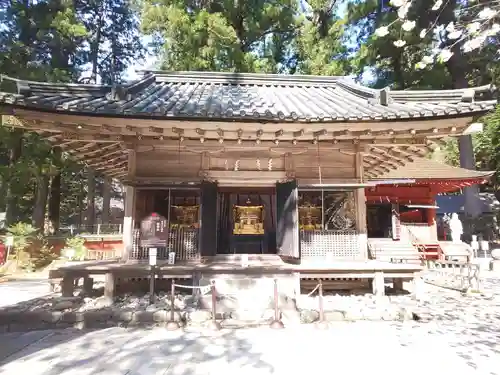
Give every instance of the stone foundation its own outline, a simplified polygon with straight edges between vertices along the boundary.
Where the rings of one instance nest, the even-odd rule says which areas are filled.
[[[0,332],[15,332],[37,330],[73,328],[84,329],[97,329],[117,326],[128,327],[141,327],[164,326],[171,318],[171,308],[168,294],[160,294],[153,305],[149,304],[149,295],[117,297],[113,300],[103,296],[97,298],[65,297],[46,298],[20,304],[0,310]],[[410,296],[400,296],[379,298],[368,294],[356,296],[325,295],[324,302],[326,321],[391,320],[405,320],[416,319]],[[269,300],[267,305],[263,303],[239,305],[226,305],[222,308],[225,298],[218,300],[216,318],[223,327],[239,327],[269,324],[274,318],[274,310]],[[319,320],[318,297],[310,297],[303,295],[294,300],[284,296],[280,297],[279,316],[286,325],[314,323]],[[211,295],[199,298],[188,295],[177,295],[174,304],[174,320],[182,326],[191,325],[206,325],[212,318],[211,310],[204,307],[206,302],[211,300]]]

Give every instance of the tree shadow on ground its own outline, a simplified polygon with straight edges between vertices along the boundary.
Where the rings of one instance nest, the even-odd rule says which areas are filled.
[[[25,373],[31,369],[36,369],[36,374],[57,375],[68,373],[72,370],[88,374],[164,374],[189,375],[200,373],[213,373],[223,363],[225,367],[232,367],[235,373],[245,369],[267,374],[274,371],[273,367],[261,358],[262,353],[254,348],[253,344],[238,334],[238,330],[224,330],[219,332],[185,331],[168,332],[164,329],[157,328],[149,330],[112,328],[98,331],[86,331],[66,330],[57,332],[11,355],[0,363],[0,374]]]

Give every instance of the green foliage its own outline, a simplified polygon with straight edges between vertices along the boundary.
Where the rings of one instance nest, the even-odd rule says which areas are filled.
[[[74,252],[73,259],[82,260],[84,259],[86,254],[85,239],[79,236],[74,236],[76,237],[71,237],[66,239],[65,246],[66,249],[72,249]]]
[[[29,263],[24,267],[34,271],[39,270],[44,268],[50,264],[53,261],[59,257],[54,250],[53,246],[49,245],[49,244],[45,236],[40,234],[37,235],[31,248],[30,254],[30,258]]]
[[[32,243],[37,233],[37,229],[30,224],[21,222],[19,222],[7,228],[7,233],[13,237],[14,241],[13,249],[17,252],[21,252],[27,249]]]
[[[270,1],[266,0],[236,1],[219,0],[207,2],[195,2],[188,0],[144,0],[142,11],[142,28],[143,32],[154,37],[156,48],[161,57],[161,68],[168,70],[186,70],[256,72],[299,72],[309,74],[337,75],[346,73],[349,69],[347,62],[347,48],[343,45],[345,24],[335,14],[335,1],[329,0],[316,1],[300,4],[290,0]]]

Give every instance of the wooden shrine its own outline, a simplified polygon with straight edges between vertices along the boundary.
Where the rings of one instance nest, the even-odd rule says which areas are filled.
[[[389,202],[394,203],[393,196],[384,192],[396,185],[407,187],[412,174],[404,172],[407,166],[421,159],[447,137],[457,137],[480,130],[474,120],[495,107],[490,86],[457,90],[419,91],[377,90],[361,86],[346,77],[331,77],[200,72],[151,72],[136,81],[118,85],[56,84],[11,79],[17,84],[17,93],[0,93],[0,110],[3,124],[36,132],[45,139],[96,171],[120,180],[126,187],[123,262],[143,258],[139,238],[139,223],[153,212],[159,212],[168,222],[168,239],[163,254],[175,251],[177,261],[191,261],[223,254],[249,253],[277,255],[286,261],[295,262],[311,258],[363,261],[367,260],[367,202],[390,195]],[[299,199],[306,192],[322,198],[305,204]]]

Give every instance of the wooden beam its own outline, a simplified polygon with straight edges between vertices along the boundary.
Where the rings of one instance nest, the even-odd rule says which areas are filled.
[[[134,149],[129,149],[128,151],[127,164],[126,162],[127,170],[127,178],[130,180],[134,180],[137,170],[136,163],[137,157],[136,150]]]
[[[450,120],[425,120],[389,122],[382,121],[361,123],[352,122],[336,123],[334,131],[325,131],[325,123],[289,123],[283,124],[271,122],[264,125],[260,123],[242,123],[240,129],[236,129],[226,121],[203,122],[199,121],[182,121],[143,119],[139,120],[130,118],[105,118],[59,114],[50,114],[28,110],[16,109],[15,112],[22,118],[21,125],[17,121],[15,126],[54,132],[80,133],[82,135],[115,135],[153,137],[158,135],[177,139],[181,133],[184,138],[203,139],[247,139],[267,141],[275,141],[277,132],[283,130],[283,134],[279,133],[280,140],[291,140],[298,138],[311,141],[318,138],[318,133],[323,138],[332,140],[357,139],[377,142],[378,138],[386,139],[397,138],[441,137],[449,135],[460,135],[467,125],[471,118],[458,118],[452,120],[454,124],[450,127]],[[299,131],[301,136],[297,137]]]
[[[398,160],[404,163],[410,161],[410,162],[414,160],[415,159],[411,157],[406,154],[403,153],[398,151],[396,147],[384,148],[375,147],[371,147],[372,154],[375,153],[378,155],[387,155],[396,160]]]
[[[120,156],[113,158],[109,159],[105,158],[99,158],[91,159],[90,162],[86,162],[89,167],[92,167],[100,165],[108,165],[121,164],[128,161],[128,155],[120,155]]]

